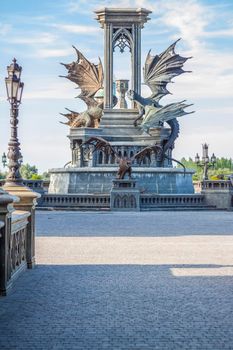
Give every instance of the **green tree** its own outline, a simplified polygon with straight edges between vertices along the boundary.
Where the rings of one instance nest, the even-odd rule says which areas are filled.
[[[33,180],[42,180],[42,175],[36,174],[32,174],[30,179]]]
[[[1,180],[6,178],[6,172],[4,172],[0,171],[0,178]]]
[[[214,167],[209,168],[208,174],[210,179],[212,178],[215,179],[221,175],[225,176],[225,179],[231,172],[232,174],[233,166],[233,162],[231,158],[226,158],[222,157],[216,159],[216,163]],[[183,157],[180,161],[185,167],[189,169],[193,169],[197,172],[193,175],[193,179],[194,181],[198,181],[202,179],[203,169],[197,165],[193,159],[190,156],[188,160],[187,159]]]
[[[43,172],[42,175],[42,179],[45,180],[50,180],[50,174],[47,172]]]
[[[20,171],[21,175],[23,179],[32,179],[32,176],[38,175],[38,170],[35,165],[32,166],[27,163],[22,165],[21,164]]]

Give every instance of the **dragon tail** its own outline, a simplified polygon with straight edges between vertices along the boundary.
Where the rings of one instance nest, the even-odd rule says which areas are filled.
[[[167,124],[171,127],[171,133],[169,138],[167,142],[165,143],[164,148],[164,152],[165,154],[167,150],[174,147],[174,143],[177,138],[178,138],[180,129],[179,124],[179,123],[176,118],[175,118],[168,121],[167,120]]]
[[[174,147],[174,143],[177,138],[178,138],[180,129],[179,124],[179,123],[176,118],[174,118],[172,119],[167,121],[168,124],[171,128],[171,133],[168,140],[166,142],[163,146],[163,149],[160,156],[159,155],[157,165],[162,168],[163,164],[164,158],[170,159],[167,155],[166,157],[166,153],[169,149]]]

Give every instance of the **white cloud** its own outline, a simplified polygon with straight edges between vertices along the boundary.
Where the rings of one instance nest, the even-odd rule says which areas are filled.
[[[233,28],[229,28],[227,29],[221,30],[209,32],[205,32],[204,35],[205,37],[210,38],[214,38],[221,37],[219,38],[226,37],[233,37]]]
[[[69,93],[69,89],[63,89],[65,88],[60,89],[56,86],[52,86],[48,87],[46,85],[45,89],[36,89],[33,91],[25,93],[24,98],[25,99],[68,99],[72,97],[71,93],[70,95]]]
[[[77,33],[81,34],[90,35],[97,34],[100,30],[98,27],[94,26],[79,25],[69,24],[52,24],[52,26],[62,31],[65,31],[71,33]]]
[[[89,14],[90,12],[90,4],[85,0],[80,0],[78,1],[71,1],[67,3],[66,4],[65,8],[68,13],[76,13]]]
[[[211,11],[206,11],[205,6],[201,5],[198,1],[192,0],[188,0],[181,5],[180,1],[166,0],[168,1],[159,1],[159,7],[157,3],[153,8],[158,14],[158,22],[163,24],[172,30],[173,27],[174,34],[173,38],[181,37],[185,41],[187,45],[193,53],[197,51],[203,44],[202,38],[205,28],[212,17]]]
[[[12,27],[10,24],[0,24],[0,35],[2,36],[6,36],[10,31]]]
[[[233,98],[233,89],[232,91],[233,82],[232,53],[215,49],[213,45],[211,47],[207,39],[214,37],[231,37],[233,34],[233,29],[229,28],[225,29],[211,31],[207,29],[216,18],[216,13],[217,9],[209,7],[196,0],[188,0],[180,6],[180,1],[174,0],[169,0],[165,1],[157,1],[153,4],[149,1],[144,1],[143,6],[152,9],[158,15],[157,22],[159,25],[159,29],[169,28],[171,41],[180,37],[182,38],[181,44],[187,49],[183,52],[179,49],[180,43],[177,46],[177,52],[184,56],[195,56],[185,64],[185,69],[193,71],[191,74],[185,74],[174,80],[176,84],[170,84],[169,89],[174,95],[172,99],[181,99],[186,98],[192,101],[197,101],[200,99],[209,99],[210,104],[212,99]]]
[[[68,56],[72,54],[72,48],[66,48],[68,49],[61,48],[63,49],[47,48],[40,48],[42,49],[38,49],[35,54],[38,57],[44,58],[57,57],[64,57]]]
[[[77,85],[73,83],[66,78],[56,77],[49,78],[45,76],[42,76],[36,80],[36,85],[34,82],[30,81],[27,82],[25,92],[24,90],[23,98],[24,100],[29,99],[29,100],[46,99],[44,100],[51,99],[58,100],[65,99],[69,99],[70,103],[79,104],[81,100],[75,98],[81,91],[77,89]],[[66,76],[66,71],[65,71],[63,75]]]
[[[57,37],[56,35],[49,33],[38,33],[40,34],[33,35],[26,37],[16,37],[14,36],[9,39],[8,40],[9,43],[22,44],[30,44],[28,45],[34,44],[38,45],[39,44],[48,44],[53,43],[56,41]]]

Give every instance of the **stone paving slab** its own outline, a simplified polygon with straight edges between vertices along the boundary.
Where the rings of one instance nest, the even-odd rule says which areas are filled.
[[[37,259],[37,264],[66,265],[81,264],[89,265],[108,264],[106,265],[119,264],[140,264],[144,265],[181,264],[203,264],[228,265],[233,268],[233,240],[233,236],[202,236],[169,237],[71,237],[37,237],[36,243]]]
[[[94,213],[42,213],[37,213],[37,265],[34,270],[27,270],[16,283],[9,296],[0,299],[0,350],[9,350],[135,350],[233,350],[233,279],[232,275],[233,259],[233,240],[232,213],[216,212],[217,221],[211,213],[198,212],[186,216],[182,225],[180,212],[158,216],[158,213],[136,213],[139,218],[135,223],[133,215],[123,215],[123,219],[118,215]],[[149,227],[157,222],[157,230],[142,229],[144,220],[150,220]],[[68,228],[64,235],[62,231],[69,219]],[[108,217],[104,225],[103,218]],[[111,235],[108,230],[111,223]],[[208,221],[211,225],[206,228]]]
[[[37,236],[60,236],[64,237],[77,236],[130,236],[134,237],[139,236],[166,236],[201,235],[232,235],[233,231],[233,212],[219,211],[207,211],[199,212],[195,211],[181,212],[164,211],[158,212],[120,212],[71,212],[48,211],[38,211],[36,216],[37,224]]]

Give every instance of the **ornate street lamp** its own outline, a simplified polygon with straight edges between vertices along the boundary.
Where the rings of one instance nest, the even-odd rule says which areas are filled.
[[[7,67],[8,75],[5,79],[7,94],[7,98],[10,104],[11,108],[10,120],[11,128],[11,137],[8,144],[8,152],[7,157],[9,160],[8,166],[9,170],[6,180],[6,185],[22,185],[23,180],[19,171],[22,159],[22,156],[20,150],[20,144],[18,140],[17,130],[18,120],[18,109],[21,102],[22,95],[24,84],[20,79],[21,75],[22,68],[17,63],[16,59],[14,58],[10,66]]]
[[[208,148],[209,146],[205,143],[206,144],[202,144],[202,159],[200,160],[198,153],[196,154],[195,158],[195,162],[199,167],[203,168],[203,180],[208,180],[208,171],[210,167],[214,167],[214,166],[216,163],[216,157],[213,152],[210,160],[209,158],[208,152]]]

